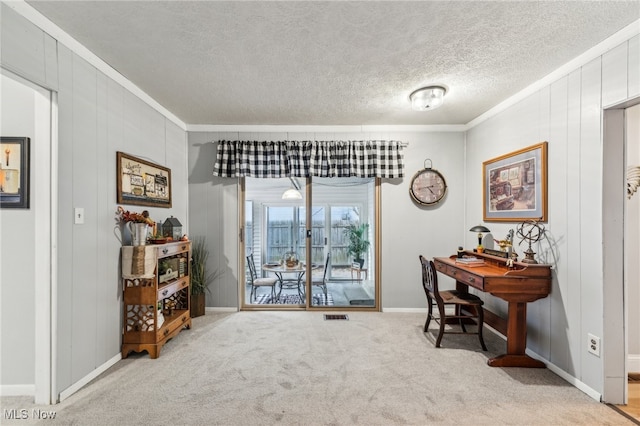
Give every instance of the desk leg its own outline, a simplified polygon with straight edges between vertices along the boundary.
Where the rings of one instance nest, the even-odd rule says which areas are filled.
[[[525,354],[526,348],[526,302],[508,302],[507,340],[507,353],[488,360],[488,365],[495,367],[516,367],[543,368],[547,367],[544,363]]]

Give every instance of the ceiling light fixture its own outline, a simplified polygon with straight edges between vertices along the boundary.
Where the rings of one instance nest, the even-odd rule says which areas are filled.
[[[282,199],[285,200],[300,200],[302,199],[302,195],[299,191],[300,187],[296,180],[292,178],[290,178],[291,183],[291,187],[285,191],[282,195]]]
[[[446,92],[445,88],[441,86],[430,86],[418,89],[411,93],[409,97],[412,105],[412,109],[418,111],[424,111],[436,109],[443,104],[443,98]]]

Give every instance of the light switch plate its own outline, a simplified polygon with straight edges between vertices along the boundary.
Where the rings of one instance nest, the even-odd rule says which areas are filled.
[[[84,208],[75,208],[74,211],[74,223],[77,224],[84,224]]]

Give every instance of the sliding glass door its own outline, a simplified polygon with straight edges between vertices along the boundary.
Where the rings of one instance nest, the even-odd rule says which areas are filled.
[[[243,307],[254,307],[280,309],[319,307],[330,309],[334,307],[376,307],[375,264],[375,183],[373,179],[345,179],[313,178],[308,192],[313,203],[308,203],[305,181],[285,179],[258,179],[246,178],[244,184],[244,230],[243,235],[246,278],[242,293]],[[298,189],[299,198],[283,198],[283,192]]]
[[[323,206],[325,210],[326,250],[329,255],[330,261],[325,280],[331,304],[338,307],[374,307],[376,298],[375,271],[376,256],[375,201],[375,181],[371,179],[343,178],[313,178],[312,183],[313,205]]]

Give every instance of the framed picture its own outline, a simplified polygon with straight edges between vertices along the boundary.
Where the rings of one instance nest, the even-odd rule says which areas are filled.
[[[30,153],[30,139],[27,137],[1,137],[0,140],[0,208],[18,208],[29,209],[30,184],[29,175]]]
[[[547,141],[483,162],[483,221],[519,221],[530,220],[547,221],[547,146]]]
[[[148,161],[128,155],[122,152],[117,152],[117,202],[120,204],[125,204],[171,208],[172,205],[171,196],[171,172],[169,168],[163,167]]]

